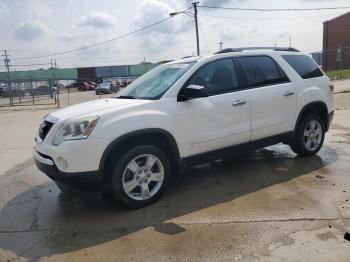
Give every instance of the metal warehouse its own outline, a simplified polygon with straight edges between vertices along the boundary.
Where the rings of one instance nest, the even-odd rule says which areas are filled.
[[[163,62],[157,63],[142,63],[134,65],[125,65],[109,66],[91,67],[79,68],[63,69],[55,68],[34,70],[24,71],[11,71],[10,76],[11,81],[16,82],[46,81],[51,82],[53,79],[58,80],[71,80],[81,82],[87,81],[102,82],[106,78],[117,78],[126,79],[131,78],[133,79],[142,75],[157,66]],[[0,72],[0,82],[6,83],[9,80],[7,72]]]
[[[350,12],[345,14],[328,21],[324,22],[323,41],[323,66],[326,71],[344,69],[350,69]]]

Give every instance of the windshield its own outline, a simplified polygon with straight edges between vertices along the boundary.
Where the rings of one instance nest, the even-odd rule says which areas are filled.
[[[190,69],[195,62],[189,62],[187,63],[166,64],[157,67],[136,80],[119,93],[118,98],[125,98],[148,99],[158,99],[179,79],[186,71]]]

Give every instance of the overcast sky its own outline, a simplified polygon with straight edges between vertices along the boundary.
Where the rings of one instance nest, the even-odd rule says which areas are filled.
[[[0,0],[0,48],[9,50],[11,58],[19,58],[42,55],[74,49],[115,37],[146,26],[169,16],[170,12],[183,10],[191,6],[192,1],[186,0],[53,0]],[[223,47],[256,46],[287,46],[291,35],[293,46],[304,51],[318,51],[322,49],[322,38],[323,22],[344,13],[349,10],[338,10],[291,12],[278,12],[260,13],[248,11],[234,11],[199,8],[201,53],[205,55],[215,52],[219,49],[219,42],[223,42]],[[195,53],[195,35],[193,19],[185,15],[179,15],[174,18],[140,33],[97,47],[73,53],[55,56],[60,67],[75,67],[140,63],[144,60],[155,62],[161,60],[176,59]],[[202,0],[199,4],[216,6],[250,8],[306,8],[319,7],[350,6],[350,1],[346,0],[220,0]],[[50,58],[27,60],[12,60],[11,64],[44,63],[50,62]],[[5,69],[0,62],[0,70]],[[17,66],[17,71],[24,68]]]

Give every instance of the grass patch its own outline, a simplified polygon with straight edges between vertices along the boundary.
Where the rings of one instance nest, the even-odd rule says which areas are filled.
[[[339,72],[338,70],[334,71],[330,71],[326,72],[326,75],[332,80],[343,79],[350,78],[350,69],[346,69],[348,70],[342,70],[341,74],[341,78],[339,78]]]

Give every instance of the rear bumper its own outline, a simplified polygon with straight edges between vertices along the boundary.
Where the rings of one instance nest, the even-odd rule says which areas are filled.
[[[83,192],[100,192],[104,191],[103,182],[103,177],[101,173],[97,171],[95,172],[66,173],[59,170],[56,166],[53,160],[34,149],[33,152],[33,156],[35,163],[39,170],[46,174],[50,178],[58,184],[70,189],[74,191]]]
[[[334,113],[334,111],[331,111],[328,115],[327,124],[326,129],[326,133],[328,131],[330,126],[333,119]]]

